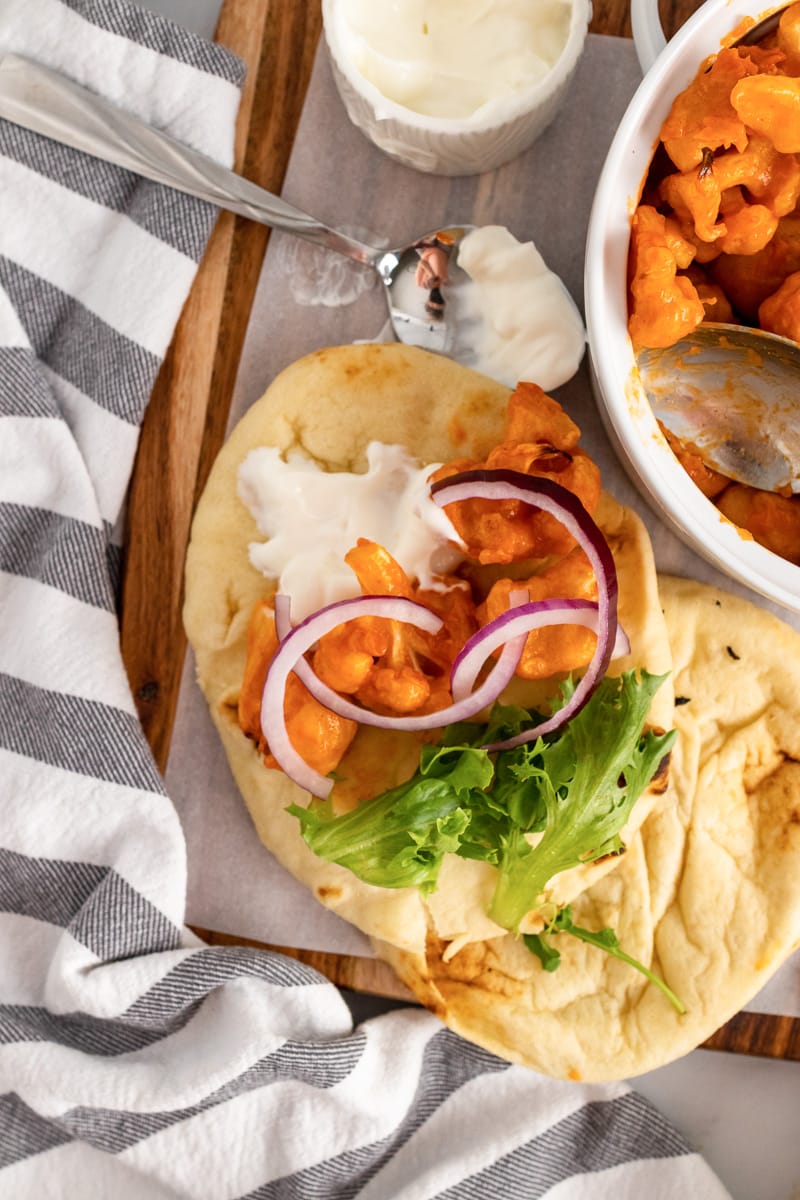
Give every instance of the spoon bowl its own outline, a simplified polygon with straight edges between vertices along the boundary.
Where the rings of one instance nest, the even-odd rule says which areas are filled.
[[[637,359],[642,385],[655,417],[673,435],[697,450],[708,466],[731,479],[762,490],[787,494],[800,492],[800,344],[786,338],[745,326],[705,323],[670,348],[640,350]]]
[[[373,264],[384,284],[391,325],[397,339],[403,343],[446,355],[468,365],[473,355],[474,325],[469,325],[460,314],[459,291],[469,284],[469,278],[458,263],[458,248],[465,235],[475,227],[470,224],[435,230],[407,246],[383,252]]]
[[[0,61],[0,117],[135,173],[350,258],[376,271],[383,283],[389,318],[397,340],[466,361],[471,357],[475,333],[474,321],[467,334],[461,327],[455,300],[459,286],[469,281],[457,262],[458,244],[473,226],[464,225],[438,229],[391,250],[370,246],[322,222],[56,72],[15,54],[6,54]]]

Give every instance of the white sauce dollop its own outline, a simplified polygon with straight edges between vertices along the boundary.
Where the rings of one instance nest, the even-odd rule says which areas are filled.
[[[296,622],[330,602],[359,595],[358,579],[343,558],[361,537],[379,542],[394,556],[410,577],[418,579],[423,588],[442,586],[436,577],[453,569],[462,558],[458,536],[443,510],[430,499],[428,480],[436,465],[420,466],[402,446],[372,442],[367,449],[367,473],[327,472],[302,453],[292,453],[285,462],[277,448],[261,447],[251,451],[238,469],[238,494],[268,542],[250,544],[249,555],[252,566],[277,583],[278,591],[292,597],[292,617]]]
[[[435,118],[496,120],[550,72],[567,43],[571,17],[570,0],[359,0],[341,0],[337,7],[341,43],[356,70],[386,98],[414,112]]]
[[[475,321],[475,334],[471,349],[474,355],[468,365],[512,388],[521,380],[537,383],[545,391],[554,390],[575,375],[585,351],[586,333],[581,314],[561,279],[549,269],[533,242],[520,243],[508,229],[500,226],[485,226],[469,232],[458,247],[458,264],[473,282],[459,288],[457,319]]]

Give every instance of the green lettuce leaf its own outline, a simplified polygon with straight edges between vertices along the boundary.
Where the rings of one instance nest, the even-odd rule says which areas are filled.
[[[532,846],[524,834],[530,831],[516,820],[499,863],[500,875],[488,914],[500,925],[514,931],[556,873],[623,850],[619,835],[635,804],[674,742],[675,733],[641,732],[653,697],[664,678],[630,671],[619,677],[604,677],[588,703],[553,741],[533,743],[514,769],[521,787],[532,787],[546,810],[546,822],[541,838]]]
[[[560,966],[561,954],[549,943],[548,936],[565,932],[586,943],[595,946],[637,970],[651,983],[659,989],[680,1014],[687,1012],[684,1004],[666,983],[642,963],[622,950],[616,931],[608,927],[598,931],[591,931],[576,925],[573,920],[571,906],[566,906],[558,912],[545,931],[539,934],[522,935],[524,943],[540,960],[544,969],[550,973]]]
[[[407,783],[401,785],[343,815],[335,816],[329,801],[315,801],[306,809],[294,804],[287,809],[300,820],[302,835],[311,849],[322,858],[345,866],[365,882],[391,888],[417,886],[424,894],[434,890],[444,853],[457,853],[470,820],[469,806],[461,803],[474,791],[489,787],[494,769],[487,753],[465,747],[423,747],[419,772]]]
[[[674,734],[641,733],[652,698],[664,679],[644,672],[604,678],[583,710],[558,734],[493,754],[480,748],[531,727],[540,717],[519,708],[496,705],[487,724],[466,723],[445,729],[440,745],[424,747],[418,772],[407,782],[341,816],[335,816],[329,802],[313,802],[308,809],[291,805],[307,844],[319,856],[349,868],[364,881],[384,887],[418,886],[425,893],[433,891],[445,852],[490,863],[498,868],[498,884],[489,913],[503,927],[516,931],[523,916],[534,907],[550,878],[567,868],[622,850],[619,835],[634,805],[674,741]],[[563,687],[562,704],[571,696],[572,684]]]

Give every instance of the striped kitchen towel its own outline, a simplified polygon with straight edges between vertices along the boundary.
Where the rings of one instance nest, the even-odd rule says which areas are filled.
[[[315,972],[272,953],[204,947],[184,926],[185,848],[179,823],[141,731],[120,659],[114,597],[115,536],[143,410],[215,217],[214,210],[0,121],[0,1196],[12,1198],[321,1198],[526,1197],[725,1197],[725,1191],[704,1163],[653,1108],[625,1086],[586,1086],[548,1081],[468,1045],[417,1009],[394,1011],[355,1028],[342,996]],[[225,163],[230,161],[241,68],[232,55],[134,7],[112,0],[0,0],[0,52],[13,49],[63,71]]]

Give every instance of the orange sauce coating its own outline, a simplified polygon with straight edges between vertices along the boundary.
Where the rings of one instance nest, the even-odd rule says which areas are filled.
[[[672,346],[704,320],[754,326],[800,342],[800,2],[783,10],[776,30],[753,46],[729,44],[702,64],[694,80],[674,101],[660,132],[660,139],[632,223],[628,270],[630,335],[635,350]],[[800,498],[776,496],[732,483],[706,468],[694,449],[669,438],[671,447],[699,488],[715,502],[725,516],[780,556],[800,564]]]

